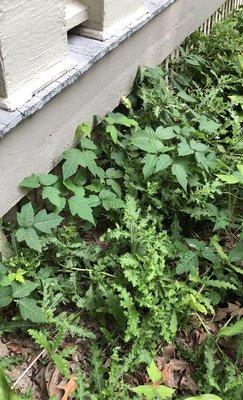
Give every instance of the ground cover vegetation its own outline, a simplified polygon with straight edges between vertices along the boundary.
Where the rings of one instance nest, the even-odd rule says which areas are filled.
[[[241,400],[243,396],[243,307],[242,262],[243,258],[242,203],[243,164],[242,159],[243,85],[243,11],[238,11],[216,26],[209,37],[197,31],[187,42],[187,49],[180,47],[180,59],[171,62],[169,73],[158,67],[154,69],[141,68],[137,76],[132,94],[123,99],[118,111],[106,116],[94,132],[88,124],[81,124],[76,131],[77,147],[64,152],[59,173],[33,175],[24,179],[20,186],[31,190],[20,206],[15,228],[4,222],[3,226],[12,246],[12,256],[0,262],[1,354],[0,365],[5,374],[0,373],[0,398],[13,400],[24,399],[79,400],[134,399]],[[40,349],[46,351],[20,383],[18,395],[10,389],[10,378],[16,379]]]

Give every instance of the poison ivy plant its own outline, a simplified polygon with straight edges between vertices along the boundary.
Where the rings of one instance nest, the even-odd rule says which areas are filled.
[[[57,228],[58,225],[62,222],[63,218],[55,213],[48,213],[45,209],[40,211],[35,214],[34,209],[31,203],[26,203],[21,209],[20,213],[17,214],[17,219],[19,227],[16,233],[16,237],[19,242],[25,241],[27,245],[31,248],[40,252],[42,247],[42,244],[39,235],[42,233],[52,233],[52,230]]]

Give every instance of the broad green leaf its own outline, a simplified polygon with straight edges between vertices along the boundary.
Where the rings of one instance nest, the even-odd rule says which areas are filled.
[[[197,254],[194,252],[189,250],[189,251],[186,252],[181,254],[180,256],[180,260],[181,261],[177,262],[176,269],[176,273],[179,274],[185,273],[198,274],[198,266],[199,262]]]
[[[217,131],[219,129],[220,125],[221,124],[219,124],[213,120],[209,119],[205,116],[203,116],[205,115],[201,116],[196,119],[199,123],[199,129],[207,133],[213,133]]]
[[[100,192],[99,196],[102,204],[105,209],[105,210],[109,211],[111,209],[116,210],[124,207],[124,203],[121,199],[117,197],[115,193],[114,193],[108,189],[104,189]]]
[[[7,272],[7,268],[0,262],[0,275],[5,274]]]
[[[63,220],[63,218],[58,215],[59,214],[53,213],[47,214],[46,210],[44,209],[37,213],[34,219],[34,227],[40,231],[40,232],[47,233],[52,233],[52,229],[56,229],[60,224]]]
[[[187,142],[183,141],[178,144],[178,155],[180,156],[184,156],[189,155],[194,153],[194,150],[192,149],[191,148]]]
[[[158,157],[158,160],[156,164],[156,172],[159,172],[165,169],[171,165],[172,165],[173,161],[171,157],[170,156],[166,154],[163,154]]]
[[[50,186],[54,184],[58,181],[59,177],[53,174],[40,174],[38,177],[40,184],[44,186]]]
[[[40,187],[40,185],[39,180],[37,175],[33,174],[29,177],[24,178],[20,185],[22,187],[31,189],[35,189]]]
[[[29,296],[36,288],[38,285],[37,283],[26,280],[25,281],[25,282],[21,284],[22,283],[13,282],[12,285],[12,292],[13,290],[12,296],[15,298],[21,298]]]
[[[92,127],[90,123],[88,122],[83,123],[79,124],[76,130],[75,135],[76,140],[80,140],[83,136],[89,137],[90,136],[92,131]]]
[[[34,210],[32,205],[30,201],[29,203],[23,206],[20,213],[17,213],[17,220],[20,227],[24,228],[28,228],[32,226],[34,222]]]
[[[224,182],[226,182],[228,184],[235,184],[239,182],[239,180],[236,176],[232,175],[226,175],[220,174],[216,174],[217,177]]]
[[[243,72],[243,54],[240,54],[238,57],[239,59],[241,71]]]
[[[119,132],[115,126],[113,125],[109,125],[106,127],[106,131],[110,136],[112,140],[115,144],[118,142],[118,136]]]
[[[12,291],[10,287],[4,287],[0,286],[0,308],[8,306],[12,301]]]
[[[241,174],[242,176],[243,174],[243,164],[239,164],[241,163],[237,164],[237,168]]]
[[[235,246],[235,247],[231,249],[228,256],[229,256],[229,260],[232,262],[241,262],[243,259],[243,241],[239,241]]]
[[[184,399],[186,400],[223,400],[223,399],[215,395],[211,394],[205,394],[203,395],[195,396]]]
[[[70,211],[73,216],[77,215],[82,219],[91,223],[95,226],[95,223],[93,215],[92,206],[88,198],[86,198],[79,196],[74,196],[69,199],[69,205]]]
[[[176,135],[175,131],[175,127],[173,126],[171,126],[164,128],[161,126],[156,129],[156,136],[160,139],[164,140],[168,140],[174,138]]]
[[[188,182],[187,177],[187,173],[184,167],[181,163],[177,162],[176,162],[172,164],[172,168],[171,168],[173,176],[174,175],[175,175],[178,182],[186,192],[187,188],[187,184]]]
[[[118,179],[123,177],[123,173],[119,170],[117,170],[114,168],[110,168],[106,170],[105,175],[106,173],[106,178],[111,179]]]
[[[233,104],[239,105],[243,104],[243,95],[231,95],[233,96],[229,96],[229,97]]]
[[[154,137],[144,136],[140,135],[136,135],[131,139],[131,143],[133,146],[138,148],[149,153],[157,153],[163,151],[164,146],[162,142],[158,139]]]
[[[171,399],[175,391],[175,389],[172,389],[166,386],[162,385],[161,385],[156,388],[156,392],[159,396],[160,399],[163,400]]]
[[[106,184],[112,188],[115,193],[116,193],[118,197],[121,197],[122,196],[122,192],[120,187],[118,183],[115,180],[111,179],[107,179]]]
[[[243,318],[242,318],[232,325],[224,327],[221,328],[218,333],[218,336],[222,337],[223,336],[231,337],[234,336],[243,334]]]
[[[131,388],[131,390],[141,396],[145,396],[146,400],[153,400],[155,397],[156,392],[155,391],[153,387],[149,385],[141,385],[143,386],[138,386],[134,388]]]
[[[81,148],[85,150],[85,149],[88,150],[97,150],[97,147],[94,142],[90,139],[84,136],[80,138],[80,144]]]
[[[71,191],[76,195],[78,195],[84,197],[85,193],[85,191],[82,185],[81,186],[77,185],[69,178],[68,179],[64,181],[64,185],[67,189]]]
[[[189,95],[184,91],[181,91],[177,93],[178,96],[187,102],[195,103],[196,101],[196,99]]]
[[[90,169],[90,166],[95,165],[96,165],[94,160],[97,158],[94,152],[87,150],[82,151],[78,149],[69,149],[63,153],[62,159],[66,160],[64,163],[62,167],[63,173],[63,179],[65,180],[76,173],[79,166],[86,168],[86,167]]]
[[[190,146],[193,150],[201,152],[207,151],[208,149],[208,147],[204,144],[196,141],[192,139],[191,141],[190,139]]]
[[[29,247],[39,252],[41,251],[41,246],[42,248],[41,242],[36,232],[33,228],[29,227],[31,228],[19,228],[16,233],[16,237],[19,242],[25,241],[28,247]]]
[[[25,320],[30,320],[31,322],[38,323],[43,323],[47,322],[46,318],[41,308],[37,305],[35,300],[28,298],[22,298],[24,299],[19,299],[17,302],[19,306],[21,317]]]
[[[149,377],[153,383],[160,381],[162,377],[162,375],[160,371],[156,365],[154,361],[152,361],[150,365],[147,368],[147,372]]]
[[[50,186],[46,186],[45,188],[44,186],[42,193],[42,198],[45,199],[43,200],[48,199],[50,203],[58,208],[60,207],[61,203],[61,192],[57,188]]]
[[[142,160],[141,162],[144,164],[143,170],[144,178],[147,179],[152,175],[155,169],[156,161],[157,163],[158,157],[154,154],[147,154]]]
[[[128,127],[137,126],[137,122],[133,119],[129,118],[124,115],[120,113],[110,113],[105,119],[105,121],[109,124],[114,125],[112,124],[122,125]]]

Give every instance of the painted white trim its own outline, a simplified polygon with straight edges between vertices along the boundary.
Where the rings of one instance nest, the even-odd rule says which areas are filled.
[[[104,26],[103,30],[98,30],[91,28],[83,26],[82,26],[75,28],[74,32],[77,34],[88,37],[103,41],[108,39],[114,36],[116,36],[133,22],[139,19],[144,16],[148,13],[146,9],[144,7],[140,7],[132,13],[127,16],[123,19],[118,21],[115,21],[110,27],[106,28]]]
[[[88,15],[87,6],[83,5],[79,0],[66,0],[65,17],[65,19],[66,29],[69,30],[79,25],[88,19]]]
[[[7,110],[11,111],[15,111],[19,107],[29,100],[40,90],[51,83],[59,78],[66,73],[74,68],[76,64],[68,57],[46,71],[40,73],[39,76],[32,80],[27,84],[21,88],[15,91],[6,98],[0,97],[0,107]]]

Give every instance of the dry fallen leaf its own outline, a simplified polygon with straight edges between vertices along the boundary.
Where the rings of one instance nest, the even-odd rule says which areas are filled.
[[[228,307],[222,308],[218,308],[215,316],[214,321],[221,321],[224,319],[228,316],[233,317],[233,316],[237,316],[239,317],[243,316],[243,308],[242,306],[241,308],[239,303],[234,304],[232,303],[228,303]]]
[[[77,387],[77,385],[75,381],[74,377],[71,377],[69,381],[66,383],[60,383],[58,387],[63,390],[64,390],[64,394],[61,400],[70,400],[71,398],[70,396],[74,393]]]
[[[9,355],[9,351],[5,343],[2,343],[0,340],[0,359],[3,358],[7,357]]]

